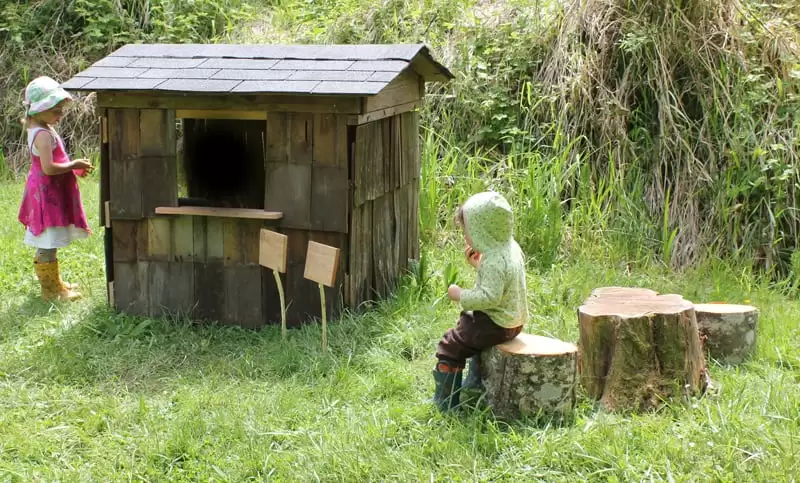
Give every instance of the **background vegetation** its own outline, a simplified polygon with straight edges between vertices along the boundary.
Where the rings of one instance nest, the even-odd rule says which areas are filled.
[[[421,480],[647,480],[784,481],[798,471],[800,416],[797,409],[800,263],[798,198],[800,135],[800,11],[793,1],[683,0],[339,0],[11,0],[0,5],[0,134],[0,290],[0,479],[130,479]],[[449,86],[430,85],[423,117],[423,183],[420,204],[424,259],[398,296],[365,315],[347,317],[331,327],[332,357],[321,357],[317,327],[296,332],[283,344],[276,332],[194,327],[183,321],[140,319],[110,314],[104,308],[101,237],[64,251],[65,271],[85,287],[86,301],[70,306],[40,304],[16,215],[27,159],[19,119],[24,85],[38,74],[64,80],[126,42],[314,42],[425,42],[457,77]],[[739,369],[712,365],[712,375],[721,385],[720,395],[644,416],[598,414],[584,402],[572,427],[505,426],[479,414],[453,419],[440,417],[428,404],[432,346],[456,314],[456,308],[440,299],[446,279],[453,275],[468,284],[471,276],[459,255],[461,241],[448,223],[453,208],[471,193],[488,188],[503,190],[515,205],[518,238],[529,257],[532,320],[527,331],[576,340],[575,309],[591,288],[602,285],[640,285],[683,294],[689,300],[755,303],[762,311],[758,356]],[[95,156],[96,127],[89,96],[82,98],[61,127],[73,154]],[[88,214],[97,213],[96,178],[81,180]]]

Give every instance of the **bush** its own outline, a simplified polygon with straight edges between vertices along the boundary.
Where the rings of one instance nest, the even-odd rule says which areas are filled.
[[[0,81],[4,119],[16,119],[22,115],[21,105],[25,85],[35,76],[46,75],[64,81],[97,60],[124,44],[140,42],[191,43],[215,42],[225,38],[235,25],[252,17],[254,8],[242,0],[44,0],[37,2],[10,2],[0,8],[0,66],[6,74]],[[85,145],[94,135],[96,129],[90,107],[78,108],[78,116],[70,116],[62,129],[67,140],[73,139],[72,146]],[[0,136],[13,171],[19,171],[27,161],[19,123],[10,122],[0,125]]]

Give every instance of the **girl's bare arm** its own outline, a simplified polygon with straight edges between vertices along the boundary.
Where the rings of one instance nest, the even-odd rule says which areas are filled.
[[[52,156],[53,149],[52,138],[49,132],[41,131],[35,135],[34,145],[39,153],[43,172],[48,176],[52,176],[66,173],[77,167],[75,162],[71,162],[63,164],[54,164]]]

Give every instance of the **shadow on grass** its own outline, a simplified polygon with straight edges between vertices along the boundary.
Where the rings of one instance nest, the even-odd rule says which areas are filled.
[[[181,317],[145,318],[116,313],[101,303],[94,305],[75,323],[41,336],[31,349],[6,359],[6,372],[35,382],[93,386],[112,386],[120,390],[142,392],[159,391],[182,384],[213,381],[223,385],[245,380],[276,384],[291,380],[297,384],[316,385],[330,378],[344,377],[339,369],[346,366],[353,376],[375,370],[374,355],[384,354],[398,328],[393,319],[400,310],[401,301],[389,301],[362,315],[345,314],[328,324],[328,355],[321,352],[321,326],[314,321],[288,332],[286,340],[282,340],[280,326],[269,326],[257,331],[208,323],[197,323]],[[31,301],[28,310],[39,310],[45,315],[47,307]],[[388,357],[407,363],[401,354],[404,349]],[[27,310],[23,307],[10,307],[8,314]]]
[[[32,320],[42,317],[46,317],[59,308],[43,300],[36,294],[28,294],[18,302],[12,303],[0,314],[0,341],[7,340],[12,340],[19,337],[28,330]]]

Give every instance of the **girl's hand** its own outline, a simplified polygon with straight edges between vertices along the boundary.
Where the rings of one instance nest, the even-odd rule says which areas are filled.
[[[477,269],[480,263],[481,255],[480,253],[476,251],[471,247],[467,246],[465,250],[465,254],[467,261],[472,267]]]
[[[89,161],[90,160],[84,159],[79,159],[74,161],[73,162],[73,169],[82,169],[90,171],[93,167]]]
[[[450,299],[457,302],[460,301],[461,294],[461,290],[463,290],[457,285],[450,285],[447,292]]]
[[[73,171],[75,175],[80,177],[84,177],[92,170],[92,166],[88,160],[81,159],[73,161]]]

